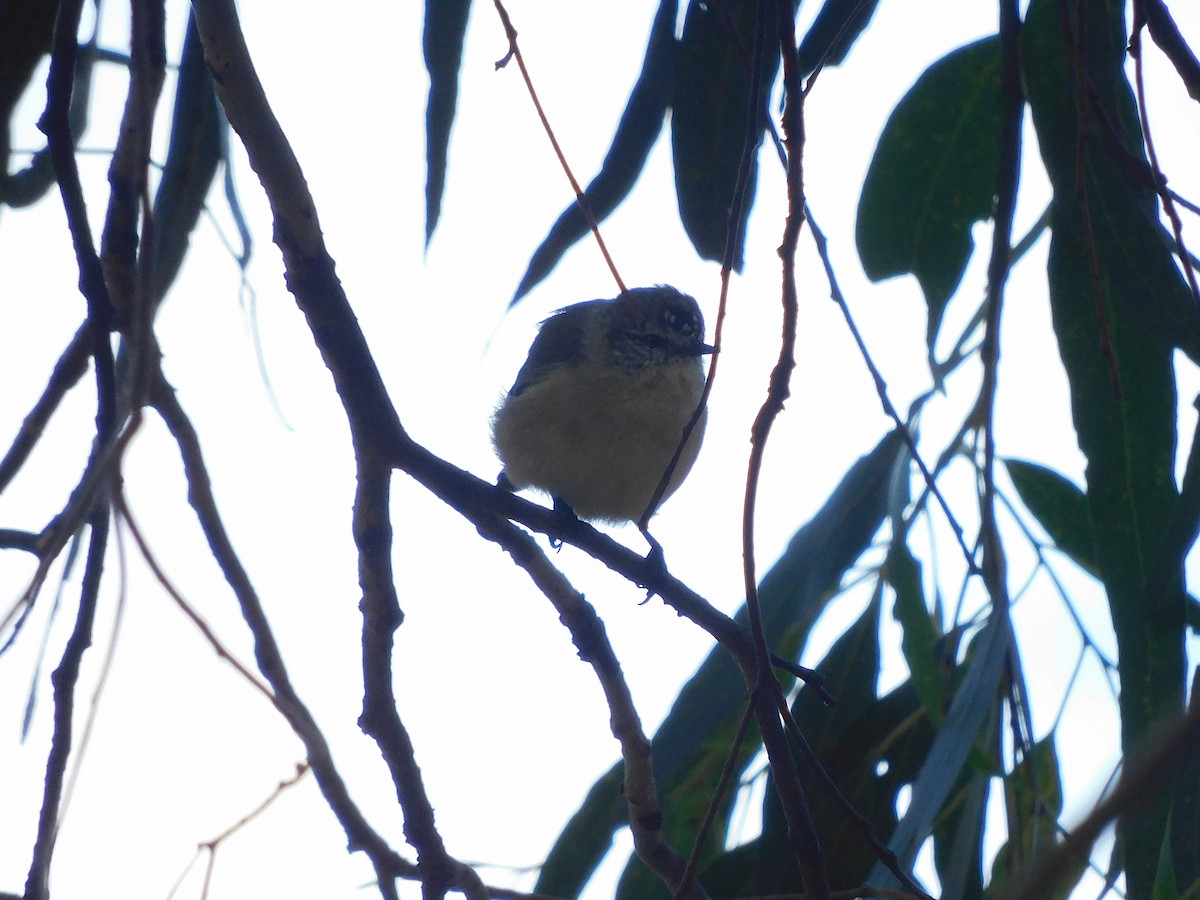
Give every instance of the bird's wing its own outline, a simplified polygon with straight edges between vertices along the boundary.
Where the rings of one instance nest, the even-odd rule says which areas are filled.
[[[540,380],[548,373],[564,366],[574,366],[582,362],[586,354],[584,326],[591,307],[595,304],[607,301],[597,300],[575,304],[560,310],[542,323],[538,334],[532,344],[527,358],[509,392],[509,396],[516,396]]]

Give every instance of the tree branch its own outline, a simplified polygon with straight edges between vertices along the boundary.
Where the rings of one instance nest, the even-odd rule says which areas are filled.
[[[95,249],[79,176],[69,118],[74,79],[78,53],[76,39],[80,22],[83,0],[61,0],[56,21],[47,87],[47,105],[37,125],[47,138],[80,273],[79,285],[87,303],[90,351],[96,363],[97,395],[97,438],[104,442],[114,433],[116,426],[116,396],[113,355],[109,340],[112,324],[112,307],[100,262]]]
[[[402,811],[404,832],[409,842],[417,851],[423,896],[431,900],[444,897],[447,890],[456,885],[472,900],[487,900],[487,892],[475,871],[451,858],[436,827],[433,807],[425,790],[412,741],[400,717],[393,688],[393,635],[403,619],[396,594],[392,569],[392,531],[390,515],[390,465],[381,462],[367,450],[355,454],[358,460],[358,485],[354,508],[354,535],[359,554],[359,578],[363,593],[360,606],[363,617],[362,641],[364,689],[363,710],[359,722],[364,732],[374,738],[390,771]]]
[[[610,721],[612,733],[620,744],[624,769],[623,790],[628,810],[628,818],[638,856],[656,873],[678,898],[689,900],[707,900],[708,895],[694,879],[685,877],[687,862],[667,842],[662,832],[663,814],[659,804],[653,773],[651,742],[643,730],[618,659],[608,639],[603,623],[590,604],[549,561],[529,535],[496,516],[480,515],[475,523],[483,536],[500,544],[525,571],[554,606],[579,652],[580,658],[591,665],[602,687],[611,714]]]
[[[328,743],[308,709],[296,693],[258,596],[229,538],[218,511],[197,435],[189,419],[160,371],[150,386],[149,400],[176,441],[182,458],[189,491],[188,497],[214,557],[238,601],[254,640],[256,660],[260,671],[274,690],[280,710],[305,746],[308,760],[324,797],[345,831],[350,849],[365,851],[374,868],[384,896],[393,900],[397,897],[392,880],[396,877],[418,877],[417,867],[400,857],[370,825],[354,802],[334,764]]]
[[[99,504],[89,519],[91,532],[76,621],[58,667],[51,676],[54,704],[54,729],[46,766],[46,776],[34,850],[25,890],[25,900],[44,900],[49,897],[49,873],[59,825],[59,812],[63,797],[64,779],[72,745],[75,690],[78,680],[83,654],[90,645],[104,563],[110,522],[106,504]]]
[[[24,420],[8,451],[0,462],[0,494],[5,490],[27,460],[43,433],[48,422],[66,395],[79,381],[86,371],[90,352],[88,327],[86,323],[75,334],[55,365],[42,393]]]

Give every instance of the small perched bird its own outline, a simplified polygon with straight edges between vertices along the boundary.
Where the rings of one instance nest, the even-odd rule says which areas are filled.
[[[499,482],[513,489],[531,487],[553,496],[557,506],[568,505],[579,518],[610,522],[634,521],[643,526],[651,500],[681,441],[685,427],[699,406],[705,379],[701,357],[714,351],[705,343],[702,313],[694,299],[670,286],[632,289],[613,299],[582,302],[563,308],[544,321],[513,386],[499,405],[492,422],[494,446],[505,467]],[[660,502],[678,489],[696,459],[705,428],[706,412],[702,412],[681,452]]]

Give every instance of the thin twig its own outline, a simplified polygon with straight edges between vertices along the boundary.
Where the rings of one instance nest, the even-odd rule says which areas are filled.
[[[580,209],[591,230],[599,248],[621,294],[626,293],[627,289],[600,233],[598,224],[581,186],[572,171],[539,99],[517,42],[517,32],[506,9],[500,0],[493,0],[505,32],[509,47],[508,53],[494,65],[497,70],[506,66],[510,59],[515,59],[533,104],[562,169],[568,179]]]
[[[1046,556],[1046,546],[1036,536],[1018,512],[1013,503],[1004,492],[997,490],[997,498],[1009,512],[1013,521],[1026,539],[1035,555],[1038,567],[1045,571],[1078,631],[1084,648],[1095,654],[1105,672],[1118,672],[1118,666],[1107,656],[1090,635],[1078,612],[1070,602],[1069,593],[1054,570]]]
[[[0,462],[0,492],[4,491],[26,461],[44,432],[48,422],[67,394],[79,381],[87,371],[90,354],[90,332],[86,322],[75,334],[57,361],[42,393],[24,420],[8,451]]]
[[[717,784],[712,794],[703,820],[694,840],[680,884],[672,895],[678,900],[691,885],[699,865],[700,858],[737,766],[749,725],[753,719],[751,708],[748,704],[742,715],[736,732],[732,740]]]
[[[47,104],[38,124],[47,138],[80,273],[80,287],[87,303],[89,344],[96,366],[97,403],[96,435],[88,468],[94,473],[106,450],[116,445],[117,421],[113,360],[110,341],[111,307],[93,242],[77,166],[70,124],[70,110],[78,52],[77,39],[83,0],[62,0],[57,11],[47,86]],[[72,748],[75,693],[84,652],[90,646],[103,571],[110,522],[107,501],[108,480],[96,478],[94,491],[71,498],[92,527],[75,626],[52,678],[54,702],[53,733],[46,764],[43,797],[25,892],[26,900],[42,900],[49,895],[49,873],[58,830],[66,769]],[[35,583],[44,578],[49,560],[41,557]]]
[[[117,552],[119,573],[118,586],[109,639],[106,644],[104,653],[78,743],[78,749],[64,788],[62,804],[59,813],[60,822],[65,818],[78,781],[97,718],[101,700],[115,661],[118,642],[123,626],[128,597],[128,568],[124,542],[119,528],[116,533],[115,547]],[[63,586],[60,582],[59,591],[60,595]],[[72,545],[72,551],[77,547],[77,543]],[[49,639],[49,630],[44,638]]]
[[[252,810],[215,837],[200,843],[198,850],[207,852],[209,856],[201,894],[202,900],[208,896],[212,875],[215,869],[216,856],[220,845],[247,825],[260,816],[275,803],[282,794],[300,782],[311,770],[307,762],[296,763],[294,774],[290,778],[281,780],[267,797]]]
[[[983,549],[983,579],[994,606],[1005,606],[1007,601],[1003,551],[995,515],[995,454],[994,417],[1000,355],[1000,324],[1005,288],[1011,262],[1011,237],[1020,177],[1021,131],[1024,100],[1021,84],[1019,45],[1021,24],[1017,0],[1000,0],[1000,30],[1002,61],[1002,129],[1001,160],[997,178],[997,199],[987,280],[987,312],[980,352],[983,369],[978,411],[983,430],[982,490],[980,497],[980,532]]]
[[[650,519],[659,505],[691,435],[705,411],[718,369],[731,275],[743,237],[743,212],[764,119],[769,122],[764,110],[761,58],[765,36],[762,26],[756,28],[755,47],[757,61],[754,65],[747,59],[740,34],[727,5],[723,3],[717,6],[724,20],[727,33],[736,50],[750,86],[747,104],[747,125],[726,226],[726,239],[720,273],[720,287],[713,343],[714,351],[711,355],[705,382],[698,404],[683,431],[671,459],[638,523],[639,528],[645,533]]]
[[[758,5],[759,28],[764,30],[773,18],[782,62],[784,91],[783,130],[787,147],[787,184],[788,212],[778,253],[781,263],[782,324],[779,353],[770,378],[766,397],[753,424],[743,514],[743,564],[747,608],[755,652],[755,666],[751,700],[775,779],[775,785],[789,828],[789,836],[804,883],[815,900],[828,900],[830,891],[822,850],[795,763],[775,703],[783,695],[770,663],[757,592],[754,551],[754,526],[757,492],[763,456],[771,428],[790,392],[790,376],[794,369],[798,303],[794,260],[804,219],[803,151],[805,138],[803,112],[804,97],[798,60],[792,5],[784,0],[765,0]],[[761,56],[756,47],[756,63]]]
[[[90,352],[95,361],[97,392],[96,432],[99,442],[109,439],[117,427],[116,393],[113,356],[110,341],[113,319],[111,302],[93,239],[79,176],[69,118],[78,52],[76,41],[84,0],[62,0],[57,13],[47,88],[47,105],[37,125],[47,138],[80,273],[79,285],[86,301]]]
[[[39,555],[40,534],[25,531],[18,529],[0,528],[0,549],[13,549],[25,551],[35,556]],[[0,625],[0,632],[7,625],[7,618]]]
[[[247,683],[261,694],[286,717],[286,712],[269,686],[265,684],[225,646],[205,620],[183,596],[167,575],[150,547],[146,538],[134,519],[123,494],[118,494],[115,504],[116,510],[124,524],[129,530],[144,561],[163,590],[194,625],[219,658],[225,660]]]
[[[917,447],[916,442],[909,428],[890,399],[887,385],[873,359],[850,312],[833,268],[825,235],[812,217],[811,209],[807,209],[809,228],[829,282],[831,298],[841,311],[862,358],[867,366],[885,414],[891,418],[904,440],[923,477],[927,489],[938,502],[956,538],[971,574],[979,574],[980,570],[973,553],[967,544],[964,531],[937,485],[935,476],[926,465]]]
[[[113,308],[126,330],[134,317],[140,280],[139,253],[139,216],[142,199],[147,193],[154,116],[165,77],[165,17],[161,1],[137,0],[131,4],[129,86],[125,108],[108,172],[110,190],[108,207],[101,242],[101,263]]]

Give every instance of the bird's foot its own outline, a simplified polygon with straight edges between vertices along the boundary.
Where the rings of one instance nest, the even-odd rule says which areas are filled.
[[[667,577],[669,573],[667,569],[664,552],[661,544],[650,534],[646,528],[639,525],[639,528],[650,547],[650,551],[645,558],[651,578],[647,580],[652,582],[659,581]],[[641,583],[639,587],[647,588],[647,597],[641,602],[644,604],[653,598],[657,592],[653,588]]]

